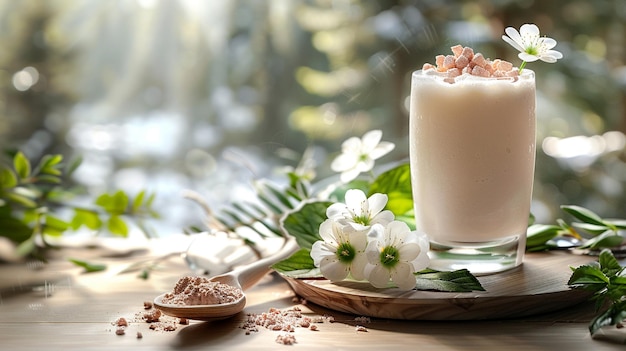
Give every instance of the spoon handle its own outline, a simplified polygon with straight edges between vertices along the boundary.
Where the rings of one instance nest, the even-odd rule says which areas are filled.
[[[297,251],[299,247],[294,237],[288,237],[279,251],[272,255],[261,259],[248,265],[237,268],[230,273],[232,275],[238,280],[243,291],[255,284],[269,272],[271,265],[288,257]]]

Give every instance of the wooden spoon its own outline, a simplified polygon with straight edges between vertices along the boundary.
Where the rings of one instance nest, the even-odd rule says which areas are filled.
[[[279,252],[272,255],[245,266],[238,267],[231,272],[216,276],[209,280],[233,286],[244,291],[254,285],[270,271],[270,266],[275,263],[288,257],[300,248],[293,237],[288,237]],[[191,319],[207,321],[225,319],[230,317],[242,311],[246,303],[246,298],[244,293],[240,299],[230,303],[207,305],[184,305],[166,304],[161,301],[165,294],[161,294],[154,299],[154,305],[165,314],[170,316]]]

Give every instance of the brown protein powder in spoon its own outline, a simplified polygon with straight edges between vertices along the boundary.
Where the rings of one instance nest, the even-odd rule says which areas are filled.
[[[193,277],[187,276],[179,279],[172,292],[165,294],[162,300],[162,303],[176,305],[210,305],[230,303],[239,300],[243,295],[242,289],[218,282],[214,282],[204,277]]]

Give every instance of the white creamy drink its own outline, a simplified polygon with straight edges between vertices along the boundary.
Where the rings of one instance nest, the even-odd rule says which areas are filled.
[[[479,250],[474,255],[484,254],[481,249],[498,251],[497,246],[502,245],[512,261],[494,270],[508,269],[521,263],[529,215],[535,163],[535,89],[534,72],[526,70],[520,75],[513,74],[509,77],[479,77],[467,73],[454,77],[434,69],[414,71],[412,79],[409,128],[412,183],[415,207],[416,227],[428,235],[433,251],[440,244],[452,253],[475,248]],[[436,267],[436,261],[434,268],[468,268],[461,265],[455,266],[449,261],[446,266]]]

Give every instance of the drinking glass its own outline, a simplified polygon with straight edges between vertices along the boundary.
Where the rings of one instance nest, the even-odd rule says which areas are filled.
[[[521,265],[524,255],[534,176],[536,123],[535,110],[535,77],[533,71],[525,70],[517,77],[487,78],[465,75],[455,80],[447,79],[436,73],[419,70],[412,73],[409,132],[411,178],[417,229],[426,233],[431,243],[431,268],[439,270],[453,270],[465,268],[475,274],[488,274],[503,271]]]

